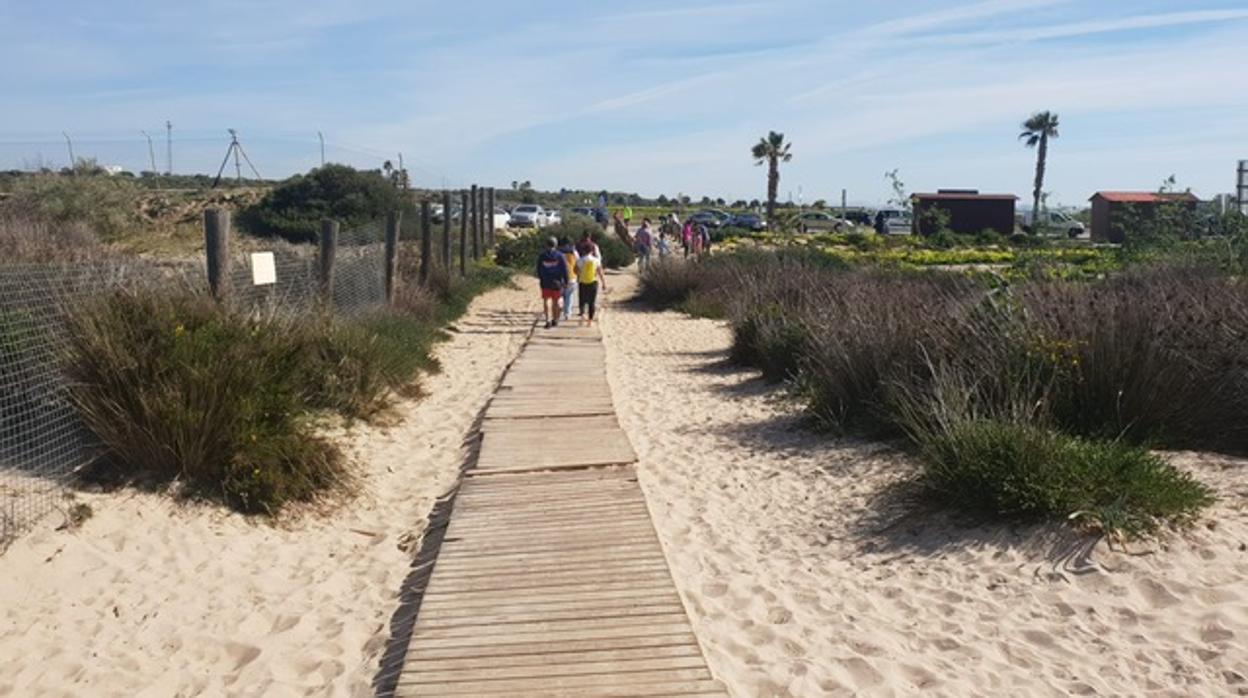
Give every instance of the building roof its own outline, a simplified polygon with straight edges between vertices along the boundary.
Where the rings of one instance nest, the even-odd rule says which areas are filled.
[[[1150,203],[1173,202],[1195,202],[1199,199],[1189,192],[1175,193],[1145,192],[1113,191],[1103,191],[1093,194],[1092,200],[1098,197],[1113,203]]]
[[[975,190],[941,190],[935,193],[918,193],[912,194],[913,198],[926,200],[978,200],[987,201],[1018,200],[1017,196],[1009,194],[982,194]]]

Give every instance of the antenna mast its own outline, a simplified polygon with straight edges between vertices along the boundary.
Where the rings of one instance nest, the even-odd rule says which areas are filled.
[[[241,183],[241,170],[240,157],[247,163],[257,180],[262,178],[247,155],[238,138],[237,130],[231,128],[227,130],[231,137],[231,141],[224,159],[220,167],[217,175],[213,183],[212,188],[216,188],[220,182],[225,168],[228,164],[232,155],[235,164],[237,181]]]

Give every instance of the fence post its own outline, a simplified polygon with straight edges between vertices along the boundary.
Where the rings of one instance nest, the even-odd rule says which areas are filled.
[[[451,215],[452,197],[449,190],[443,190],[443,220],[442,243],[442,264],[445,271],[449,274],[452,267],[451,228]]]
[[[469,193],[465,190],[461,190],[461,206],[459,250],[460,268],[461,276],[467,276],[467,254],[468,232],[468,199]]]
[[[471,187],[470,203],[472,220],[470,226],[472,238],[472,251],[473,259],[476,260],[480,258],[480,246],[478,232],[478,187],[474,183]]]
[[[487,189],[487,217],[488,243],[491,248],[495,245],[495,237],[496,233],[494,212],[495,210],[495,189],[491,187]]]
[[[205,209],[204,216],[205,244],[209,289],[214,299],[221,300],[228,294],[230,286],[230,270],[229,241],[231,225],[229,210],[220,208]]]
[[[322,300],[326,305],[332,304],[333,274],[339,228],[339,222],[325,218],[322,222],[319,240],[319,274],[320,292]]]
[[[419,276],[421,284],[427,283],[430,273],[432,251],[431,220],[430,203],[427,198],[421,201],[421,259],[419,271]]]
[[[481,243],[482,257],[487,256],[488,246],[485,233],[486,227],[485,187],[478,187],[478,209],[479,213],[477,233]]]
[[[401,219],[401,211],[392,211],[387,216],[385,236],[385,289],[386,301],[388,305],[393,304],[395,296],[395,281],[397,273],[398,243],[400,235]]]

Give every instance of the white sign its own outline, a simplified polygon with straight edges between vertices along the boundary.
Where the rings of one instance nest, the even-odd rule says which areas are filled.
[[[253,277],[253,285],[271,285],[276,283],[276,271],[274,254],[270,252],[252,253],[251,258]]]

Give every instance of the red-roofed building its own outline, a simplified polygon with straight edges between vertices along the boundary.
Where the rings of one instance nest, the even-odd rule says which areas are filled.
[[[1148,217],[1154,216],[1158,206],[1165,205],[1180,206],[1193,216],[1199,199],[1189,192],[1175,193],[1113,191],[1104,191],[1095,193],[1091,198],[1091,238],[1096,241],[1116,243],[1122,243],[1130,221],[1124,218],[1129,215]]]
[[[1017,197],[1011,194],[982,194],[975,190],[940,189],[937,193],[920,193],[912,195],[914,231],[924,235],[929,235],[939,232],[942,227],[957,233],[976,234],[989,228],[1007,236],[1013,233],[1015,222],[1015,204]]]

